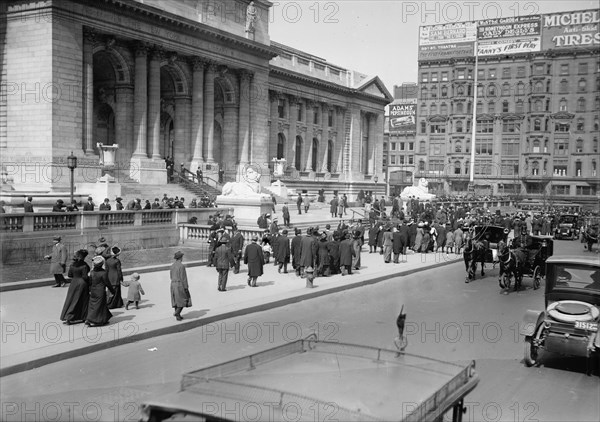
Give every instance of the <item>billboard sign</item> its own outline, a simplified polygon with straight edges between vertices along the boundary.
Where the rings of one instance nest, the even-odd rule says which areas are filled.
[[[446,58],[461,56],[472,56],[474,53],[474,44],[477,35],[475,22],[464,22],[442,25],[438,25],[424,26],[420,27],[419,46],[419,60]]]
[[[600,11],[596,10],[581,11],[558,13],[543,15],[542,22],[542,49],[545,50],[567,48],[588,48],[600,45],[600,33],[599,29],[600,21]]]
[[[506,55],[520,53],[539,52],[541,49],[541,37],[536,37],[510,38],[492,40],[478,41],[477,50],[479,56]]]
[[[541,34],[541,15],[526,16],[509,18],[495,19],[491,19],[477,22],[477,40],[484,40],[510,38],[522,38],[528,36],[534,36],[539,37]]]
[[[417,105],[416,100],[405,100],[389,105],[389,131],[395,133],[412,134],[416,134],[416,113]]]

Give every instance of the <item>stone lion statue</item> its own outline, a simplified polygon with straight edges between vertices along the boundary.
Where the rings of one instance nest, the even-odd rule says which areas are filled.
[[[222,189],[222,196],[239,197],[261,197],[265,194],[261,194],[261,186],[259,182],[261,175],[252,165],[247,165],[243,172],[243,176],[239,182],[229,182],[224,185]]]
[[[420,200],[432,200],[437,196],[429,193],[428,188],[428,181],[424,178],[420,178],[418,181],[417,186],[412,186],[404,188],[401,194],[401,198],[407,198],[414,197]]]

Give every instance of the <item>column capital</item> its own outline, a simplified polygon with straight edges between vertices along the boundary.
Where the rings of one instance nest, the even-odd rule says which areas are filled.
[[[271,102],[275,102],[279,100],[282,96],[282,93],[279,91],[269,90],[269,99]]]
[[[317,101],[310,99],[309,98],[306,102],[307,109],[308,108],[316,108],[318,104]]]
[[[202,71],[206,68],[207,64],[207,60],[205,58],[197,56],[195,56],[190,58],[189,62],[193,69],[193,71]]]
[[[165,58],[166,54],[164,50],[161,46],[154,46],[150,51],[151,59],[161,61]]]
[[[219,64],[216,61],[208,59],[206,61],[206,67],[207,71],[209,71],[213,73],[216,73],[218,69]]]
[[[291,94],[287,94],[287,95],[290,105],[294,106],[298,106],[300,104],[301,100],[302,99],[298,96]]]
[[[134,46],[135,53],[136,57],[145,56],[147,56],[149,50],[149,46],[145,43],[141,42],[137,42]]]
[[[337,114],[339,115],[343,115],[346,111],[346,108],[342,106],[336,105],[335,107],[334,105]]]
[[[254,73],[253,72],[248,70],[249,69],[238,69],[237,71],[238,77],[239,75],[240,80],[246,80],[248,81],[252,79],[254,75]]]
[[[96,43],[97,37],[97,33],[95,29],[93,28],[87,27],[83,27],[83,34],[84,40],[92,44]]]

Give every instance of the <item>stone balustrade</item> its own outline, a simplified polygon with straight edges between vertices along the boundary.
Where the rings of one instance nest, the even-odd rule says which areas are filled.
[[[22,232],[65,231],[97,228],[101,229],[125,227],[159,225],[176,225],[189,222],[192,217],[196,217],[199,222],[207,222],[209,216],[219,211],[224,214],[233,214],[233,210],[228,208],[190,208],[188,209],[173,209],[126,211],[118,211],[64,212],[60,213],[54,212],[14,213],[0,215],[0,231],[14,233]]]

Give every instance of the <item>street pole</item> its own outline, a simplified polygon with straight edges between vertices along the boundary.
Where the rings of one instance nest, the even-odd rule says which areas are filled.
[[[478,84],[478,51],[477,40],[475,40],[474,45],[475,60],[474,77],[474,89],[472,121],[471,153],[470,164],[470,177],[469,182],[470,186],[474,189],[474,165],[475,159],[476,137],[477,96]]]

